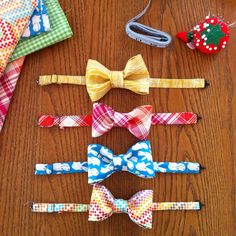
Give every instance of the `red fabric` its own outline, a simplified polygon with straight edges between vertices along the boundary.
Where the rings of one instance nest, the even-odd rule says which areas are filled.
[[[3,75],[0,79],[0,131],[2,130],[3,126],[8,110],[17,82],[24,62],[25,57],[23,57],[19,59],[8,64]]]
[[[38,121],[39,127],[46,127],[59,126],[60,128],[69,127],[92,126],[92,137],[98,137],[108,132],[114,127],[119,127],[126,128],[136,137],[141,140],[146,139],[149,133],[150,127],[152,125],[184,125],[193,124],[197,123],[198,119],[197,114],[191,112],[169,113],[152,113],[152,106],[148,105],[140,106],[136,108],[132,111],[128,113],[122,113],[116,112],[110,107],[104,104],[99,103],[95,103],[93,107],[93,114],[85,116],[56,116],[44,115],[39,117]]]

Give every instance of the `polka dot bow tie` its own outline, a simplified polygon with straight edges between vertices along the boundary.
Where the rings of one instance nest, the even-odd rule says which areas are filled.
[[[134,136],[141,140],[145,140],[148,136],[151,125],[185,125],[194,124],[198,121],[200,117],[196,114],[191,112],[169,113],[152,113],[152,106],[148,105],[140,106],[136,108],[132,111],[128,113],[120,113],[115,111],[107,105],[99,103],[95,103],[93,106],[93,110],[92,115],[82,116],[78,116],[74,115],[70,116],[59,116],[43,115],[38,118],[38,125],[41,127],[46,127],[59,126],[60,128],[69,127],[92,126],[92,137],[97,137],[101,136],[109,131],[114,127],[120,127],[128,129]]]
[[[154,178],[156,173],[169,173],[192,174],[197,174],[201,172],[201,167],[199,163],[189,162],[153,162],[152,154],[151,149],[150,142],[146,140],[147,141],[141,141],[137,143],[130,148],[126,154],[114,155],[112,151],[106,147],[98,144],[90,144],[88,147],[88,162],[69,162],[49,164],[36,164],[35,169],[35,174],[38,175],[66,174],[71,173],[79,173],[88,172],[88,183],[91,184],[98,183],[102,181],[107,178],[114,173],[120,171],[126,171],[140,177],[145,178]]]
[[[67,84],[86,85],[88,93],[90,97],[93,102],[97,101],[103,97],[107,92],[113,88],[120,88],[127,89],[133,92],[141,95],[145,95],[149,94],[149,88],[204,88],[209,84],[203,79],[156,79],[150,78],[149,73],[146,66],[144,61],[141,55],[137,55],[129,59],[124,70],[122,71],[111,71],[97,61],[95,60],[88,60],[86,72],[85,76],[63,76],[57,75],[47,76],[40,76],[39,81],[38,80],[39,85],[60,84]]]
[[[152,215],[153,211],[172,210],[201,210],[202,205],[199,201],[195,202],[163,202],[153,203],[153,190],[144,190],[139,192],[134,195],[128,200],[119,199],[115,199],[109,190],[104,186],[98,184],[94,184],[90,204],[62,203],[32,203],[31,208],[33,212],[44,212],[51,213],[56,212],[60,213],[67,212],[84,212],[89,211],[89,221],[101,221],[105,220],[110,217],[114,213],[124,213],[128,214],[130,219],[135,223],[143,228],[152,229]]]

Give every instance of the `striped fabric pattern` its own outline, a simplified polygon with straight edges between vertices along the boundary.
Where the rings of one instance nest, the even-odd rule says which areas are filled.
[[[50,75],[46,75],[40,76],[39,81],[39,85],[60,84],[86,85],[88,93],[90,97],[93,102],[97,101],[100,99],[113,88],[120,88],[127,89],[137,94],[144,95],[149,94],[149,88],[203,88],[207,85],[205,79],[200,78],[192,79],[170,79],[150,78],[149,73],[146,66],[144,61],[141,55],[137,55],[129,59],[124,70],[122,71],[111,71],[104,66],[96,60],[89,59],[87,65],[86,72],[85,76]]]
[[[87,64],[86,73],[86,80],[87,90],[90,97],[93,102],[98,100],[104,96],[110,89],[115,88],[122,88],[130,90],[136,93],[141,95],[145,95],[149,93],[149,73],[141,55],[137,55],[129,59],[124,70],[122,71],[111,71],[104,66],[96,60],[89,59]]]

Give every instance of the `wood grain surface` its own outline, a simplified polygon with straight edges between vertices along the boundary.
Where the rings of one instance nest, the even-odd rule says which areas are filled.
[[[235,63],[236,47],[236,29],[232,29],[231,39],[228,47],[216,56],[207,56],[191,50],[174,36],[179,31],[188,30],[207,15],[209,11],[218,15],[223,15],[227,21],[236,21],[236,0],[154,0],[149,12],[139,21],[173,34],[173,43],[166,49],[155,48],[139,43],[127,37],[124,30],[126,22],[144,8],[147,0],[60,0],[61,4],[66,13],[74,34],[72,38],[28,56],[18,83],[5,125],[0,137],[0,235],[21,235],[25,236],[44,235],[89,235],[93,236],[124,235],[156,235],[160,236],[199,235],[236,235],[236,198],[235,165],[236,117],[235,107],[236,69]],[[154,212],[153,217],[153,230],[144,230],[130,221],[127,215],[120,214],[114,215],[104,222],[88,222],[88,213],[48,214],[32,214],[27,204],[29,201],[42,202],[66,202],[89,203],[92,188],[87,184],[87,174],[42,177],[34,175],[34,163],[49,163],[63,161],[79,161],[86,160],[87,145],[91,143],[99,143],[109,147],[116,153],[123,153],[137,141],[127,130],[116,128],[101,138],[91,139],[91,128],[70,128],[62,130],[57,128],[41,129],[35,123],[37,116],[43,114],[91,114],[92,104],[84,86],[52,86],[40,87],[35,83],[39,75],[52,74],[85,75],[86,61],[90,58],[98,60],[112,70],[122,70],[129,58],[140,53],[142,54],[152,77],[171,78],[183,78],[204,77],[211,83],[208,89],[171,90],[165,89],[152,89],[149,96],[140,96],[121,89],[114,89],[100,101],[112,106],[116,111],[127,112],[139,105],[151,104],[156,112],[194,111],[202,115],[202,121],[195,126],[181,127],[152,127],[149,138],[152,146],[154,160],[159,161],[198,161],[207,168],[200,175],[182,175],[160,174],[154,179],[145,180],[126,173],[116,173],[102,183],[118,198],[127,199],[139,190],[154,189],[154,201],[186,201],[201,200],[206,206],[199,212]]]

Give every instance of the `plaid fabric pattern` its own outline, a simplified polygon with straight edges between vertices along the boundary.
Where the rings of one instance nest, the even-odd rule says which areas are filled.
[[[8,61],[14,50],[33,12],[37,4],[36,0],[15,0],[13,1],[9,0],[0,1],[0,76],[2,76],[7,65]]]
[[[139,139],[143,140],[147,138],[151,126],[152,110],[152,106],[147,105],[138,107],[129,113],[120,113],[116,112],[110,107],[104,104],[95,103],[93,107],[93,112],[92,133],[92,137],[98,137],[106,133],[114,127],[121,127],[126,128],[135,136]]]
[[[60,128],[69,127],[76,127],[87,126],[91,126],[92,124],[92,117],[91,115],[85,116],[57,116],[43,115],[38,118],[38,125],[41,127],[48,127],[59,126]]]
[[[0,78],[0,132],[1,132],[8,110],[16,85],[18,79],[24,62],[24,57],[13,62],[9,63],[5,70],[5,71],[4,75]]]
[[[144,190],[139,192],[129,199],[128,201],[120,199],[119,200],[115,199],[111,193],[106,187],[101,185],[95,184],[93,188],[90,205],[89,212],[89,221],[102,221],[106,219],[114,213],[127,213],[132,221],[140,226],[144,228],[152,228],[152,214],[153,194],[153,190]]]
[[[71,37],[73,33],[72,32],[66,17],[64,13],[59,4],[58,0],[46,0],[45,3],[47,8],[50,21],[51,29],[51,31],[44,34],[38,35],[37,37],[33,37],[26,40],[24,40],[19,43],[14,51],[13,55],[11,57],[11,61],[34,52],[47,47],[56,43],[64,40]]]
[[[188,112],[182,112],[178,113],[161,113],[153,114],[152,119],[152,125],[156,125],[160,124],[165,125],[181,125],[196,124],[198,120],[198,116],[196,113]]]
[[[101,136],[109,131],[114,127],[119,127],[126,128],[136,137],[141,140],[147,139],[151,125],[184,125],[193,124],[197,123],[198,119],[198,115],[194,113],[190,112],[172,113],[152,113],[152,106],[148,105],[140,106],[136,108],[132,111],[128,113],[122,113],[116,112],[110,107],[104,104],[100,103],[95,103],[93,106],[93,112],[91,117],[90,115],[84,116],[59,116],[43,115],[38,118],[38,125],[41,127],[46,127],[59,126],[60,128],[69,127],[92,126],[92,137],[97,137]]]

